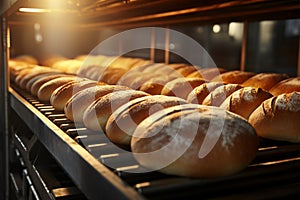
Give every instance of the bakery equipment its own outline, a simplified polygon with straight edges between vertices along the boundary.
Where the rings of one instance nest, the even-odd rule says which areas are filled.
[[[39,18],[39,14],[26,12],[22,9],[18,11],[19,8],[34,7],[44,7],[39,1],[2,1],[1,47],[2,51],[1,58],[2,63],[1,72],[0,97],[1,104],[0,110],[4,117],[0,119],[1,125],[1,160],[6,160],[5,165],[1,165],[1,180],[0,184],[5,186],[1,192],[2,198],[9,194],[8,187],[17,197],[21,196],[31,199],[75,198],[80,199],[84,198],[97,199],[101,198],[126,199],[145,199],[206,198],[241,198],[245,196],[256,198],[299,198],[299,144],[263,140],[257,158],[246,170],[233,176],[210,180],[182,178],[164,175],[157,172],[139,174],[127,173],[123,170],[140,167],[129,155],[118,152],[111,152],[111,142],[101,150],[102,144],[107,143],[107,139],[87,130],[83,127],[75,129],[73,124],[66,120],[63,113],[57,112],[49,105],[44,104],[13,85],[9,88],[9,79],[7,63],[9,55],[9,27],[30,26]],[[98,28],[104,31],[107,27],[119,29],[146,26],[170,26],[183,23],[188,24],[211,24],[232,21],[245,21],[245,28],[251,20],[259,20],[270,19],[274,20],[299,18],[299,1],[269,1],[265,0],[245,1],[215,1],[205,2],[193,1],[184,4],[180,1],[150,1],[139,0],[135,1],[70,1],[59,5],[65,8],[61,11],[59,6],[53,4],[50,8],[38,11],[51,15],[50,9],[62,18],[63,13],[74,17],[63,22],[74,28],[94,30]],[[245,69],[247,40],[244,33],[240,57],[241,61],[241,69]],[[166,50],[162,56],[167,63],[172,56]],[[150,49],[149,58],[153,60],[160,56]],[[112,170],[104,166],[106,162],[116,166],[117,170]],[[74,51],[70,55],[82,53],[79,48],[74,47]],[[41,28],[47,23],[47,19],[40,19]],[[83,142],[90,144],[88,150],[82,147]],[[8,158],[12,158],[13,163],[9,164]],[[168,36],[165,43],[168,44]],[[103,153],[104,157],[97,153]]]

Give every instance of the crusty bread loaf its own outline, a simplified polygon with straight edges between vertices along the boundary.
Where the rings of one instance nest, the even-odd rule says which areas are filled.
[[[62,60],[55,62],[52,66],[52,68],[60,70],[66,73],[70,73],[77,74],[77,73],[79,70],[83,62],[82,60],[70,59],[66,60]]]
[[[28,55],[24,54],[25,55],[20,55],[16,57],[15,57],[11,60],[23,62],[30,64],[36,65],[38,64],[38,60],[34,57],[32,55]]]
[[[27,91],[31,92],[31,88],[34,83],[39,80],[45,77],[51,76],[54,75],[59,75],[57,74],[63,75],[63,73],[57,72],[46,72],[48,73],[43,73],[34,77],[33,77],[29,80],[27,82],[25,88]]]
[[[214,106],[219,106],[224,102],[226,98],[234,92],[242,88],[240,85],[236,84],[228,84],[218,87],[214,90],[204,99],[202,103],[203,105]]]
[[[251,77],[255,75],[254,73],[250,72],[241,71],[237,70],[233,70],[235,71],[230,71],[222,73],[223,74],[218,75],[211,80],[213,82],[220,82],[236,84],[240,84],[244,82],[250,78]]]
[[[292,92],[294,93],[283,94],[266,100],[251,114],[249,118],[249,122],[255,129],[258,135],[265,138],[284,141],[295,142],[300,143],[300,125],[299,121],[300,117],[300,92]]]
[[[50,75],[45,77],[41,77],[33,82],[31,87],[30,90],[32,95],[37,96],[38,92],[38,91],[42,85],[48,82],[49,81],[53,80],[57,78],[64,77],[71,77],[75,78],[76,77],[72,75],[62,74],[52,74],[54,75]]]
[[[106,83],[114,85],[117,84],[118,80],[129,70],[123,68],[111,67],[107,67],[100,75],[98,80]]]
[[[52,94],[50,98],[50,102],[51,104],[56,110],[63,111],[66,103],[71,97],[82,90],[83,90],[87,88],[99,85],[105,85],[107,84],[103,82],[99,82],[86,79],[80,79],[80,80],[73,82],[69,82],[57,88]]]
[[[39,100],[45,102],[49,102],[52,94],[57,88],[69,82],[73,82],[77,80],[77,81],[81,78],[75,77],[61,77],[54,79],[47,82],[42,85],[39,89],[37,93],[37,96]]]
[[[205,80],[201,78],[177,78],[167,83],[164,87],[161,92],[162,95],[172,96],[176,96],[181,98],[186,99],[189,93],[196,87],[206,82],[205,81]]]
[[[19,61],[9,60],[8,63],[9,68],[10,72],[10,80],[13,82],[15,82],[16,77],[21,73],[21,71],[25,70],[29,70],[31,68],[38,67],[35,65],[30,64],[23,62]]]
[[[19,72],[14,81],[16,85],[19,85],[17,86],[21,87],[21,82],[22,82],[24,78],[26,82],[27,80],[28,82],[28,78],[29,79],[33,76],[35,76],[41,73],[45,73],[51,71],[52,69],[48,67],[35,66],[35,67],[30,68],[22,70]],[[22,88],[24,85],[23,83]]]
[[[267,91],[269,90],[275,85],[279,82],[283,80],[288,78],[288,75],[284,74],[270,73],[260,73],[253,76],[241,84],[242,86],[247,87],[254,87],[263,89]]]
[[[272,97],[272,95],[266,91],[265,91],[260,88],[249,87],[245,87],[234,92],[229,96],[226,99],[221,105],[220,107],[230,111],[239,115],[245,118],[246,119],[248,119],[251,113],[265,100]]]
[[[184,77],[186,77],[190,74],[198,70],[193,66],[188,65],[184,65],[184,66],[177,69],[175,70]]]
[[[131,137],[135,129],[140,122],[152,114],[165,108],[177,105],[186,104],[187,102],[181,98],[175,97],[170,97],[162,95],[156,95],[152,96],[146,96],[142,97],[132,100],[125,104],[120,107],[112,113],[107,122],[105,130],[106,134],[111,141],[118,144],[129,145],[131,140]]]
[[[223,83],[219,82],[210,82],[208,83],[204,83],[201,85],[194,88],[189,94],[187,98],[187,100],[189,103],[202,104],[203,100],[214,90],[219,87],[224,85]]]
[[[124,86],[110,85],[100,85],[92,87],[83,90],[77,93],[70,98],[67,102],[64,109],[64,114],[65,112],[66,117],[72,121],[79,122],[83,122],[83,116],[84,112],[87,108],[89,106],[98,98],[115,91],[125,90],[129,90],[130,88]]]
[[[139,90],[142,85],[146,82],[152,78],[157,77],[157,74],[151,73],[144,73],[144,72],[139,76],[135,77],[132,81],[128,86],[133,89]]]
[[[19,82],[19,87],[23,89],[26,89],[27,85],[28,82],[32,79],[33,79],[38,76],[44,74],[49,74],[47,75],[62,73],[62,72],[56,70],[50,69],[46,69],[44,70],[40,70],[34,71],[24,76]]]
[[[218,68],[214,67],[216,68],[206,68],[200,69],[196,71],[195,71],[187,76],[188,78],[192,77],[197,78],[202,78],[206,80],[210,80],[222,73],[226,72],[226,70],[222,68]]]
[[[130,71],[124,74],[119,80],[117,84],[120,85],[128,86],[129,87],[131,83],[135,80],[135,78],[143,75],[144,74],[140,71],[136,70],[131,70],[133,71]]]
[[[253,128],[247,121],[235,114],[216,107],[191,104],[176,106],[159,111],[147,118],[139,124],[134,133],[131,142],[131,148],[134,156],[140,164],[151,170],[159,170],[164,173],[190,177],[209,178],[230,175],[242,170],[255,158],[258,147],[258,138]]]
[[[277,96],[281,94],[288,93],[290,93],[296,91],[300,92],[300,77],[294,77],[292,78],[286,79],[278,83],[269,90],[269,91],[272,95]]]
[[[168,75],[160,75],[162,76],[155,77],[150,79],[142,84],[142,86],[138,89],[140,90],[150,94],[155,95],[161,94],[161,92],[164,86],[170,81],[176,78]]]
[[[131,100],[141,97],[150,95],[146,93],[141,91],[133,90],[125,90],[123,91],[116,91],[98,98],[98,99],[93,102],[85,111],[83,117],[83,122],[86,127],[92,130],[100,131],[104,131],[105,129],[106,123],[108,119],[112,113],[113,112],[122,105],[130,101]]]

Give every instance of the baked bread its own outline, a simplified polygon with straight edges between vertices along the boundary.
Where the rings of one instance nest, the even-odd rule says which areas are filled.
[[[234,92],[242,88],[240,85],[236,84],[228,84],[218,87],[214,90],[204,99],[202,103],[203,105],[214,106],[219,106],[224,102],[226,98]]]
[[[288,75],[284,74],[270,73],[260,73],[253,76],[241,84],[242,86],[247,87],[254,87],[263,89],[267,91],[269,90],[275,85],[281,81],[288,78]]]
[[[234,92],[229,96],[226,99],[221,105],[220,107],[230,111],[239,115],[245,118],[246,119],[248,119],[251,113],[265,100],[272,97],[272,95],[266,91],[265,91],[260,88],[249,87],[245,87]]]
[[[96,99],[112,92],[123,90],[129,90],[130,88],[124,86],[110,85],[99,85],[97,86],[91,87],[83,90],[77,93],[70,98],[65,105],[64,110],[66,117],[72,121],[77,122],[83,122],[83,115],[88,106],[90,106]]]
[[[249,118],[249,122],[255,129],[258,135],[265,138],[276,140],[293,142],[300,143],[300,125],[299,121],[300,117],[300,92],[292,92],[294,93],[283,94],[266,100],[251,114]]]
[[[48,73],[43,73],[34,77],[33,77],[29,80],[27,82],[25,86],[25,88],[29,93],[31,90],[31,88],[34,83],[40,79],[42,79],[42,78],[54,75],[59,75],[57,74],[64,75],[63,73],[57,72],[46,72]]]
[[[225,72],[215,77],[210,81],[215,82],[220,82],[236,84],[240,84],[246,81],[247,80],[251,77],[255,75],[255,74],[251,72],[248,72],[236,70],[235,71],[231,71]]]
[[[60,77],[55,79],[54,79],[47,82],[42,85],[39,89],[37,93],[37,96],[40,101],[45,102],[49,102],[52,94],[57,88],[69,82],[73,82],[78,81],[81,79],[77,77]]]
[[[226,70],[222,68],[218,68],[214,67],[215,68],[207,68],[199,69],[196,71],[195,71],[187,76],[189,78],[202,78],[206,80],[210,80],[219,75],[222,73],[226,72]]]
[[[30,64],[23,62],[19,61],[9,60],[8,63],[9,68],[10,72],[10,80],[13,82],[15,82],[16,77],[18,76],[21,71],[25,70],[29,70],[31,68],[38,67],[35,65]]]
[[[39,74],[48,72],[52,70],[51,68],[47,67],[35,66],[37,67],[34,67],[22,70],[19,72],[14,81],[17,86],[21,87],[21,83],[23,80],[27,81],[32,77],[39,75]],[[24,85],[26,84],[22,84],[22,88]]]
[[[211,82],[207,83],[204,83],[201,85],[194,88],[189,94],[187,98],[187,101],[190,103],[198,104],[202,104],[203,100],[213,91],[217,88],[224,85],[223,83],[219,82]]]
[[[160,75],[162,76],[155,77],[150,79],[142,84],[142,86],[138,89],[142,91],[143,91],[152,95],[157,95],[161,94],[161,92],[164,86],[170,81],[175,79],[176,78],[168,75]]]
[[[114,85],[117,84],[118,80],[129,70],[123,68],[111,67],[107,67],[102,73],[99,77],[99,79],[98,80],[106,83]]]
[[[124,90],[122,91],[116,91],[98,98],[98,99],[93,102],[85,111],[83,115],[83,122],[86,127],[92,130],[99,131],[104,131],[105,129],[106,123],[108,119],[112,113],[113,112],[122,105],[130,101],[131,100],[141,97],[150,95],[146,93],[141,91],[133,90]]]
[[[32,95],[37,96],[38,92],[38,91],[42,85],[48,82],[49,81],[53,80],[57,78],[64,77],[71,77],[76,78],[76,76],[64,74],[52,74],[54,75],[49,75],[45,77],[41,77],[33,82],[31,87],[30,90]]]
[[[187,104],[168,108],[155,113],[140,123],[134,133],[131,142],[131,148],[134,156],[139,163],[150,170],[158,170],[164,173],[183,176],[202,178],[208,178],[224,176],[236,173],[247,167],[255,157],[257,152],[259,141],[254,129],[246,120],[233,113],[227,111],[216,107],[191,104]]]
[[[277,96],[281,94],[294,92],[295,91],[300,92],[300,77],[295,77],[287,79],[286,79],[278,83],[269,90],[269,91],[272,95]]]
[[[38,64],[38,60],[34,57],[31,55],[27,55],[23,54],[25,55],[20,55],[16,57],[15,57],[11,60],[18,61],[30,64],[36,65]]]
[[[139,76],[134,78],[130,84],[128,86],[133,89],[138,90],[139,90],[142,85],[146,82],[152,78],[157,77],[158,75],[154,73],[144,73],[144,72]]]
[[[206,82],[205,81],[205,80],[201,78],[177,78],[167,83],[164,87],[161,92],[162,95],[172,96],[176,96],[181,98],[186,99],[189,93],[196,87]]]
[[[80,80],[73,82],[69,82],[57,88],[52,94],[50,98],[50,102],[51,104],[56,110],[63,111],[66,103],[71,97],[82,90],[83,90],[87,88],[99,85],[105,85],[107,84],[103,82],[99,82],[85,79],[80,79]]]
[[[161,95],[156,95],[152,96],[146,96],[142,97],[132,100],[115,110],[109,118],[107,122],[105,130],[106,134],[111,141],[115,143],[125,145],[130,145],[131,137],[135,129],[139,123],[152,114],[165,108],[177,105],[186,104],[187,102],[180,98],[176,97],[172,97]]]

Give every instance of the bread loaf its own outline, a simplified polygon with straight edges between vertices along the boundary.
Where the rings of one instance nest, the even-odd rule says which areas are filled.
[[[65,75],[60,72],[46,72],[48,73],[43,73],[39,75],[33,77],[29,80],[27,82],[25,86],[25,89],[29,92],[31,92],[31,88],[34,83],[39,80],[45,77],[46,77],[54,75],[59,75],[57,74],[63,75]]]
[[[122,105],[130,101],[131,100],[141,97],[150,95],[146,93],[141,91],[131,90],[125,90],[123,91],[117,91],[100,97],[91,104],[85,111],[83,115],[83,122],[86,127],[92,130],[99,131],[104,131],[105,129],[106,123],[108,119],[112,113],[113,112]]]
[[[246,167],[255,157],[258,149],[258,138],[252,126],[245,120],[239,116],[225,110],[215,107],[192,104],[186,104],[165,109],[155,113],[141,122],[135,130],[131,142],[131,148],[134,155],[138,162],[150,170],[159,170],[164,173],[183,176],[203,178],[209,178],[229,175],[240,171]]]
[[[225,72],[219,75],[218,75],[211,80],[213,82],[220,82],[236,84],[240,84],[244,82],[250,78],[250,77],[254,76],[254,73],[250,72],[240,71],[238,70],[234,70],[236,71],[231,71]]]
[[[110,84],[117,84],[118,80],[127,72],[127,69],[114,67],[107,67],[102,73],[99,77],[99,79],[97,80]]]
[[[242,86],[247,87],[254,87],[263,89],[267,91],[271,89],[274,85],[283,80],[288,78],[289,77],[285,74],[269,73],[260,73],[253,76],[241,84]]]
[[[190,103],[198,104],[202,104],[203,100],[214,90],[219,87],[224,85],[223,83],[219,82],[211,82],[209,83],[204,83],[201,85],[196,87],[188,94],[187,101]]]
[[[269,91],[272,95],[277,96],[281,94],[294,92],[295,91],[300,92],[300,77],[295,77],[287,79],[286,79],[278,83],[269,90]]]
[[[10,72],[10,80],[13,82],[15,82],[16,77],[18,76],[21,71],[25,70],[29,70],[31,68],[37,67],[36,65],[32,65],[24,62],[19,61],[9,60],[8,63],[9,68]]]
[[[38,60],[34,57],[30,55],[27,55],[23,54],[25,55],[20,55],[16,57],[13,58],[14,61],[18,61],[23,62],[30,64],[36,65],[38,64]]]
[[[142,86],[138,89],[140,90],[150,94],[155,95],[161,94],[161,92],[164,86],[170,81],[176,78],[166,75],[160,75],[162,76],[155,77],[150,79],[142,84]]]
[[[57,88],[52,94],[50,98],[50,102],[51,104],[56,110],[63,111],[66,103],[71,97],[82,90],[86,89],[87,88],[99,85],[106,85],[106,83],[100,82],[84,79],[80,79],[80,80],[73,82],[69,82]]]
[[[30,78],[38,75],[42,73],[45,73],[50,71],[53,69],[46,67],[36,66],[36,67],[25,69],[19,72],[14,81],[16,85],[18,85],[20,87],[26,85],[26,83],[21,85],[21,82],[23,82],[23,80],[27,82]]]
[[[64,77],[71,77],[75,78],[76,77],[72,75],[62,74],[53,74],[55,75],[50,75],[45,77],[41,77],[33,82],[31,87],[30,90],[32,95],[37,96],[38,92],[38,91],[42,85],[48,82],[49,81],[53,80],[57,78]]]
[[[83,115],[88,106],[90,106],[96,99],[112,92],[123,90],[129,90],[130,88],[124,86],[110,85],[99,85],[101,86],[96,86],[85,89],[77,93],[70,98],[65,105],[64,112],[67,118],[75,122],[83,122]]]
[[[79,78],[77,77],[60,77],[49,81],[48,82],[43,84],[39,89],[37,93],[37,96],[39,100],[45,102],[49,102],[52,94],[57,88],[69,82],[73,82],[77,80],[78,82]]]
[[[200,69],[196,71],[195,71],[187,76],[189,78],[193,78],[191,77],[198,78],[202,78],[206,80],[210,80],[219,75],[222,73],[226,72],[226,70],[222,68],[218,68],[214,67],[216,68],[206,68]]]
[[[283,94],[266,100],[251,114],[249,118],[249,122],[255,129],[258,135],[265,138],[276,140],[294,142],[300,143],[300,125],[299,121],[300,117],[300,92],[292,92],[294,93]]]
[[[229,96],[226,99],[221,105],[220,107],[230,111],[239,115],[245,118],[246,119],[248,119],[251,113],[265,100],[272,97],[273,96],[269,93],[265,91],[260,88],[249,87],[245,87],[234,92]]]
[[[189,93],[196,87],[206,82],[205,81],[205,80],[201,78],[177,78],[167,83],[164,87],[161,92],[162,95],[172,96],[176,96],[181,98],[186,99]]]
[[[240,85],[236,84],[228,84],[218,87],[214,90],[204,99],[202,103],[203,105],[214,106],[219,106],[224,102],[226,98],[234,92],[242,88]]]
[[[135,129],[139,123],[147,117],[156,112],[165,108],[173,106],[187,103],[186,101],[180,98],[176,97],[171,97],[160,95],[156,95],[152,96],[147,96],[139,98],[132,100],[115,110],[109,118],[107,122],[105,130],[106,134],[111,141],[118,144],[129,145],[131,140],[131,137]]]
[[[158,77],[158,75],[153,73],[142,73],[141,76],[136,77],[130,84],[129,87],[133,89],[140,90],[141,86],[146,82],[153,78]]]

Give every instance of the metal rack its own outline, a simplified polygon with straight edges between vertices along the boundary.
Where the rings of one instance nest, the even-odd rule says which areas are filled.
[[[130,167],[141,167],[135,160],[123,153],[116,150],[104,134],[90,131],[83,127],[74,128],[74,124],[65,118],[62,113],[58,112],[51,106],[40,102],[29,94],[15,87],[19,94],[14,89],[10,89],[10,100],[12,109],[16,111],[20,117],[30,128],[37,140],[41,142],[53,156],[68,174],[82,192],[90,199],[106,198],[107,199],[170,199],[183,198],[196,199],[200,196],[204,198],[226,199],[248,197],[252,199],[267,199],[282,198],[295,199],[299,197],[300,159],[299,151],[300,145],[286,142],[282,142],[267,140],[261,140],[259,151],[256,158],[246,169],[239,173],[230,176],[212,179],[193,179],[162,174],[158,172],[138,173],[130,173]],[[116,170],[110,168],[105,165],[114,163]]]
[[[299,145],[271,142],[263,142],[257,158],[254,162],[246,171],[234,176],[213,180],[192,180],[184,178],[165,176],[157,173],[139,175],[142,177],[122,172],[113,172],[81,146],[79,136],[77,144],[72,136],[67,134],[55,124],[36,107],[13,89],[9,87],[9,75],[7,62],[9,57],[9,41],[8,34],[9,26],[16,25],[24,25],[33,24],[38,18],[40,23],[45,23],[42,16],[48,16],[54,13],[62,16],[72,16],[69,26],[81,29],[130,28],[142,26],[166,26],[183,23],[200,24],[218,23],[230,21],[246,21],[269,19],[288,19],[300,17],[300,7],[299,0],[278,1],[274,0],[255,0],[251,1],[229,0],[222,0],[204,1],[194,0],[187,2],[176,0],[156,0],[152,1],[142,0],[130,1],[132,0],[87,1],[75,0],[63,5],[63,9],[56,7],[50,7],[53,13],[33,14],[27,14],[17,11],[21,7],[44,7],[39,0],[9,0],[1,2],[1,44],[0,91],[0,113],[4,115],[0,119],[0,140],[1,144],[0,159],[6,163],[0,170],[0,183],[1,187],[0,194],[0,199],[5,199],[9,197],[8,184],[11,177],[8,160],[9,143],[14,141],[19,150],[15,150],[16,157],[21,158],[28,156],[26,152],[21,150],[23,145],[16,135],[10,135],[9,108],[13,109],[33,133],[33,141],[40,143],[68,174],[78,187],[88,198],[95,199],[101,197],[117,199],[158,199],[163,198],[167,199],[185,197],[199,194],[200,187],[202,194],[212,198],[237,198],[249,195],[254,198],[258,198],[263,194],[263,198],[296,197],[300,197],[298,192],[299,186]],[[30,182],[43,182],[38,176],[38,172],[34,173],[35,169],[29,169],[30,177],[24,172],[29,187],[32,188]],[[247,191],[255,185],[262,187],[255,193]],[[228,192],[232,187],[240,191],[234,196]],[[214,187],[219,187],[219,196],[215,196]],[[264,188],[265,184],[272,182],[270,188]],[[240,186],[240,182],[251,179],[244,185]],[[283,185],[283,181],[291,181],[291,184]],[[300,73],[300,57],[299,55],[298,73]],[[31,196],[35,195],[34,189],[31,189]],[[68,154],[61,154],[61,152],[68,152]],[[31,166],[28,162],[26,166]]]

